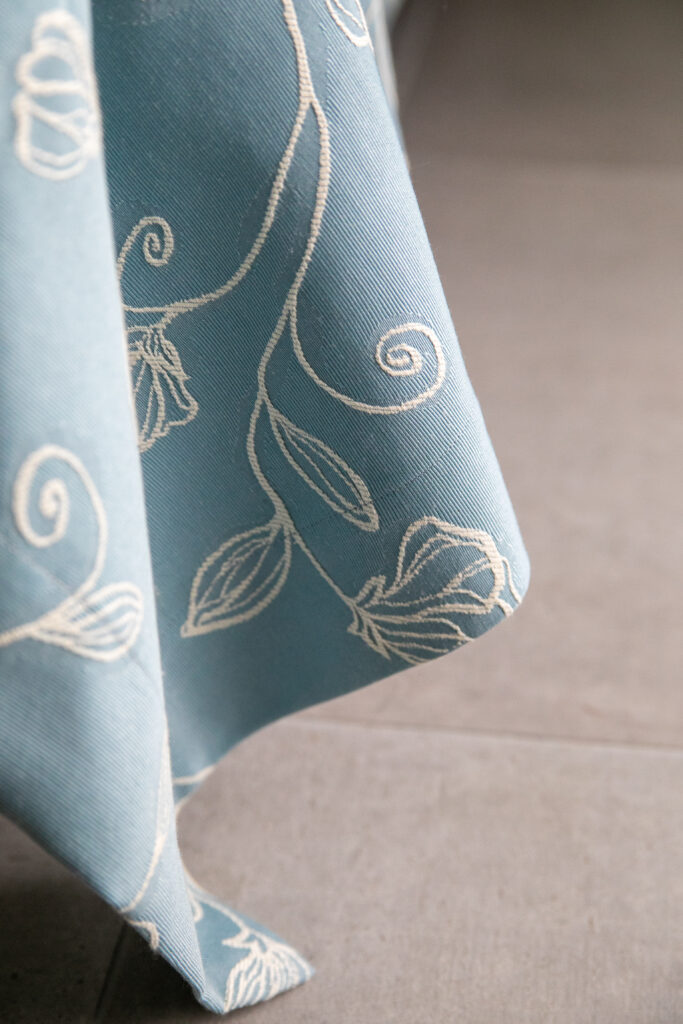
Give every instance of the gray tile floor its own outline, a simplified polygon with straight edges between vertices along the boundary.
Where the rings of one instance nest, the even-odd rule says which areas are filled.
[[[319,972],[312,982],[278,1000],[234,1015],[235,1022],[291,1024],[676,1024],[683,1021],[683,705],[680,616],[683,492],[676,456],[683,452],[682,373],[683,133],[681,129],[683,6],[671,0],[513,0],[417,0],[399,27],[397,43],[404,125],[414,179],[469,367],[530,549],[534,578],[526,602],[514,618],[466,650],[282,722],[258,734],[231,754],[181,814],[181,836],[189,869],[203,884],[285,935],[310,957]],[[99,1022],[181,1024],[210,1019],[169,969],[129,932],[110,966],[119,924],[107,908],[6,822],[0,824],[0,1021],[93,1021],[100,992]]]

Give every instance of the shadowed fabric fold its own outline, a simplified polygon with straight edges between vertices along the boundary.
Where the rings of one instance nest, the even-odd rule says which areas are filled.
[[[268,998],[309,978],[312,969],[291,946],[203,890],[183,868],[175,831],[176,812],[231,746],[272,720],[460,647],[512,613],[528,585],[528,564],[517,525],[467,376],[406,168],[394,119],[382,5],[348,0],[76,0],[57,6],[43,0],[2,1],[4,89],[0,112],[1,389],[4,443],[0,452],[0,549],[4,584],[0,598],[0,804],[4,812],[86,880],[185,977],[204,1006],[219,1013]]]

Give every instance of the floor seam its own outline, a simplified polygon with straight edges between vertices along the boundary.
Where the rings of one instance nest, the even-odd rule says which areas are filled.
[[[545,734],[517,731],[441,726],[432,724],[383,721],[375,721],[347,716],[299,715],[291,718],[286,721],[299,726],[316,725],[352,727],[372,730],[421,733],[431,733],[463,738],[477,738],[515,743],[528,743],[622,751],[647,754],[670,754],[683,756],[683,745],[637,741],[598,739],[549,733]]]
[[[485,165],[499,169],[509,165],[515,169],[541,168],[549,171],[560,170],[579,170],[602,171],[606,174],[620,172],[622,176],[652,174],[664,177],[681,178],[682,165],[673,161],[649,162],[644,160],[614,161],[598,157],[580,157],[574,158],[528,153],[493,154],[460,151],[456,154],[432,146],[426,153],[424,147],[411,138],[412,130],[410,119],[406,119],[404,130],[408,152],[411,159],[411,168],[419,168],[437,163],[446,163],[451,167],[459,165]]]
[[[122,922],[120,929],[112,949],[110,956],[98,994],[91,1020],[93,1024],[104,1024],[109,1010],[113,993],[119,976],[124,954],[127,936],[130,930],[126,923]]]

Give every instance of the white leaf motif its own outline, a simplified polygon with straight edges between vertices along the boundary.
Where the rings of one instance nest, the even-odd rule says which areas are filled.
[[[100,142],[99,116],[95,79],[91,64],[88,41],[80,22],[66,10],[57,9],[43,13],[37,18],[32,34],[32,49],[17,62],[16,77],[20,90],[12,102],[16,120],[15,151],[19,160],[27,169],[40,176],[54,180],[68,179],[81,172],[89,160],[98,153]]]
[[[271,408],[270,419],[275,438],[288,462],[315,492],[335,511],[361,529],[368,531],[378,530],[379,519],[368,488],[363,480],[334,450],[317,438],[298,427],[280,413]]]
[[[295,950],[285,943],[242,923],[240,930],[234,937],[223,940],[223,945],[239,950],[244,950],[246,955],[232,968],[227,980],[224,1005],[224,1012],[251,1005],[294,987],[309,978],[312,972],[309,966]]]
[[[104,662],[114,661],[127,652],[136,640],[141,626],[143,611],[142,595],[136,586],[126,583],[118,583],[106,586],[88,595],[86,599],[69,600],[41,619],[32,632],[32,636],[36,639],[63,647],[75,654]]]
[[[359,0],[346,0],[348,7],[339,0],[326,0],[326,5],[331,16],[338,26],[351,42],[359,48],[372,45],[363,9]]]
[[[493,540],[486,531],[458,526],[432,517],[426,517],[410,525],[400,544],[395,579],[381,597],[395,607],[410,607],[418,610],[425,605],[437,603],[440,611],[456,611],[473,614],[484,614],[493,608],[505,584],[505,566]]]
[[[200,935],[207,922],[210,930],[204,933],[214,937],[221,918],[229,929],[229,936],[222,941],[229,967],[225,983],[222,1011],[224,1013],[268,999],[303,983],[313,975],[313,969],[292,947],[205,893],[188,875],[187,890],[195,924]]]
[[[194,578],[190,596],[188,616],[180,634],[187,637],[234,625],[256,616],[277,596],[286,580],[291,562],[291,540],[289,532],[274,518],[268,523],[232,537],[203,562]]]
[[[471,639],[458,625],[446,618],[429,618],[415,619],[408,616],[396,616],[388,620],[376,620],[362,613],[355,613],[353,621],[349,628],[349,632],[360,637],[368,646],[387,659],[394,655],[398,656],[410,664],[417,664],[448,652],[467,642]]]
[[[183,367],[177,349],[166,337],[158,325],[146,327],[133,327],[128,329],[128,355],[138,422],[138,446],[141,452],[147,451],[159,439],[166,436],[172,427],[188,423],[197,415],[198,403],[188,390],[186,383],[188,376]]]
[[[394,580],[389,586],[384,576],[372,576],[359,592],[353,604],[353,618],[349,631],[386,659],[395,654],[412,665],[444,653],[472,639],[463,627],[463,616],[482,616],[497,611],[507,615],[513,610],[501,595],[507,583],[513,599],[520,600],[510,576],[508,560],[500,555],[492,538],[485,531],[458,526],[432,517],[427,517],[411,524],[401,541]]]

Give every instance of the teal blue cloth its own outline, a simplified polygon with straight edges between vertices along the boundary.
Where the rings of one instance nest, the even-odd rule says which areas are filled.
[[[0,449],[0,807],[90,884],[184,975],[205,1007],[220,1012],[265,999],[308,978],[312,968],[288,945],[207,893],[183,871],[173,814],[232,745],[271,720],[455,649],[513,612],[527,586],[528,564],[515,519],[468,379],[414,196],[363,10],[354,0],[0,0],[3,80],[0,107],[1,390],[4,441]]]

